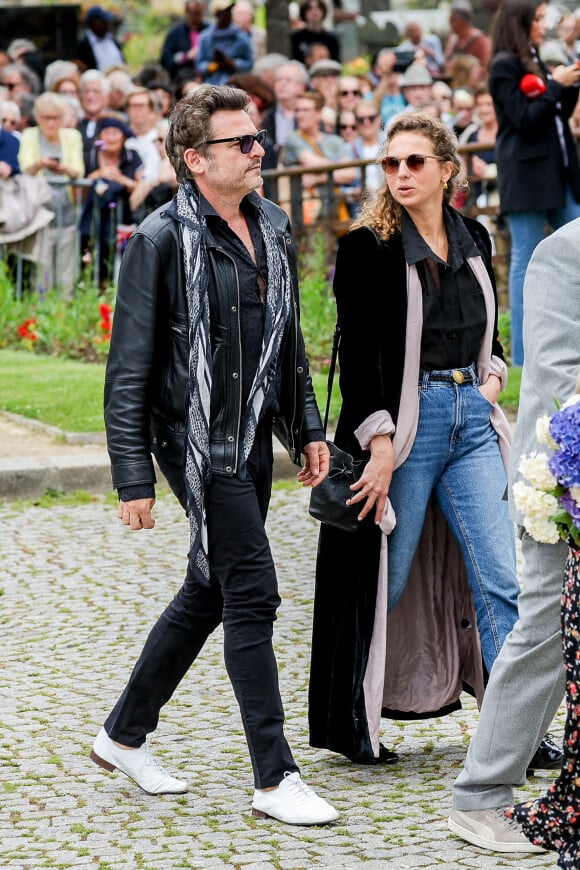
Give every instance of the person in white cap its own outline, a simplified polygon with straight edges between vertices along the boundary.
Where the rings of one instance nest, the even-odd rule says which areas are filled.
[[[216,21],[203,31],[200,38],[197,60],[197,70],[207,84],[225,84],[231,75],[237,72],[250,72],[253,66],[254,58],[251,37],[232,22],[232,12],[234,3],[230,0],[211,0],[209,7],[209,15]]]
[[[432,89],[433,79],[427,68],[423,64],[417,63],[413,63],[407,69],[400,79],[399,85],[404,98],[407,104],[407,108],[412,110],[421,108],[433,100]]]

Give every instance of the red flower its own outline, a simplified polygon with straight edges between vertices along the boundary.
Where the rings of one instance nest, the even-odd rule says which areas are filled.
[[[93,339],[98,343],[104,343],[111,340],[112,323],[111,316],[113,310],[111,306],[105,303],[101,303],[99,306],[99,311],[101,318],[98,328],[103,334]]]
[[[31,330],[30,327],[36,325],[37,321],[33,318],[29,318],[24,321],[17,329],[18,334],[21,338],[35,342],[38,338],[38,335]]]

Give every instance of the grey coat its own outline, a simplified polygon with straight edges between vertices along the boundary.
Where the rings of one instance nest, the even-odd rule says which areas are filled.
[[[521,525],[523,519],[516,509],[511,496],[512,484],[519,478],[518,467],[521,456],[536,450],[545,452],[547,448],[536,441],[535,430],[536,420],[543,415],[553,413],[556,409],[555,398],[562,402],[573,394],[580,365],[580,218],[567,224],[538,245],[531,259],[526,273],[523,332],[526,349],[533,345],[533,353],[527,353],[521,382],[520,407],[509,467],[511,517]],[[542,323],[542,328],[529,335],[532,325]]]

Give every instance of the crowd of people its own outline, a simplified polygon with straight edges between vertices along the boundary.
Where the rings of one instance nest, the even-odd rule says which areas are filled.
[[[253,814],[292,824],[326,824],[338,818],[337,810],[305,783],[286,738],[272,634],[280,598],[265,526],[272,481],[272,433],[277,435],[300,468],[299,481],[316,488],[328,475],[330,456],[310,377],[299,320],[297,257],[287,213],[266,195],[263,168],[303,166],[304,203],[317,218],[328,206],[318,187],[330,174],[351,216],[350,230],[339,241],[335,273],[342,405],[336,432],[336,444],[366,463],[348,501],[361,508],[355,533],[322,525],[317,560],[309,705],[310,745],[336,751],[357,764],[394,764],[402,760],[380,741],[381,719],[445,715],[458,708],[462,691],[469,690],[481,705],[481,721],[454,789],[450,830],[476,846],[501,852],[558,851],[561,867],[577,868],[578,788],[559,794],[544,822],[514,804],[513,788],[538,768],[559,770],[565,755],[546,731],[565,692],[558,620],[566,546],[533,542],[506,496],[523,450],[536,442],[532,418],[571,393],[580,364],[575,269],[580,239],[580,172],[571,130],[580,80],[570,16],[563,16],[559,37],[544,55],[547,7],[536,0],[502,0],[490,38],[475,27],[467,0],[454,2],[446,43],[411,22],[401,49],[412,57],[402,70],[396,49],[381,49],[367,71],[341,64],[339,40],[325,26],[325,0],[304,0],[285,56],[268,56],[245,0],[211,0],[207,11],[197,0],[188,0],[185,19],[167,32],[160,62],[129,76],[103,8],[88,10],[82,47],[86,71],[71,61],[56,61],[44,71],[44,89],[26,57],[35,47],[23,44],[0,72],[2,123],[2,178],[43,175],[53,190],[52,205],[69,237],[75,216],[69,192],[58,180],[88,179],[80,228],[84,249],[96,241],[106,279],[118,227],[131,227],[121,266],[105,389],[105,420],[120,522],[134,530],[154,528],[155,460],[189,517],[191,540],[184,583],[153,628],[131,675],[94,741],[91,759],[109,772],[119,768],[147,793],[185,793],[188,782],[166,773],[148,747],[162,711],[218,624],[223,623],[225,664],[240,708],[254,775]],[[485,226],[453,208],[465,182],[459,142],[476,145],[473,168],[480,195],[496,192],[508,219],[514,252],[509,285],[524,316],[526,358],[515,450],[510,463],[511,430],[497,402],[508,372],[498,330],[498,307],[491,242]],[[523,592],[516,574],[514,520],[522,532]],[[373,161],[363,176],[351,165],[354,158]],[[561,311],[546,325],[546,303]],[[546,225],[557,232],[543,242]]]
[[[164,36],[159,59],[130,72],[124,60],[122,42],[113,35],[118,20],[102,6],[89,7],[75,58],[43,65],[39,50],[23,35],[0,52],[0,172],[4,178],[22,172],[46,177],[55,192],[50,208],[58,215],[58,237],[65,243],[58,283],[70,293],[75,270],[61,266],[70,259],[71,230],[80,232],[83,248],[90,244],[98,258],[102,284],[111,279],[118,227],[122,237],[178,187],[164,151],[163,132],[176,102],[201,84],[231,84],[248,92],[253,123],[268,132],[263,167],[316,166],[319,171],[302,175],[305,224],[323,214],[329,177],[319,169],[329,162],[371,161],[365,169],[339,168],[332,177],[342,218],[356,217],[365,194],[377,192],[380,176],[376,163],[389,123],[402,112],[420,108],[443,120],[462,142],[485,142],[470,166],[482,204],[498,203],[496,155],[492,147],[499,132],[495,112],[502,113],[500,126],[525,111],[524,123],[541,126],[551,111],[561,114],[567,131],[576,127],[577,78],[571,70],[578,56],[578,18],[563,14],[552,39],[544,41],[545,23],[538,23],[530,36],[532,49],[520,57],[521,34],[503,25],[490,37],[475,26],[469,0],[455,0],[450,11],[447,34],[427,33],[418,19],[407,19],[399,45],[380,48],[370,60],[362,57],[343,61],[340,42],[325,0],[304,0],[291,15],[287,54],[268,54],[265,29],[257,24],[250,0],[212,0],[207,6],[200,0],[186,0],[184,17],[169,28]],[[521,321],[523,268],[542,232],[537,226],[544,217],[555,226],[575,212],[556,192],[546,198],[544,212],[528,218],[528,202],[513,202],[512,191],[504,191],[514,253],[510,278],[514,361],[521,364]],[[516,107],[492,61],[506,52],[519,57],[513,74],[536,73],[547,82],[550,99]],[[72,217],[70,192],[62,193],[65,180],[94,180],[90,192],[83,186],[82,213]],[[266,183],[264,193],[279,202],[289,201],[288,185]],[[514,160],[505,132],[498,161]],[[516,120],[513,147],[527,138]],[[24,135],[21,159],[13,155],[23,134],[32,127],[37,133]],[[571,177],[576,158],[567,153],[564,168]],[[48,114],[36,100],[50,96],[52,108]],[[82,159],[79,163],[79,140],[69,131],[77,129],[81,137]],[[544,205],[543,198],[534,193],[534,206]],[[333,20],[342,21],[342,11],[336,8]],[[33,140],[35,160],[28,159]],[[522,185],[529,191],[533,187],[523,178]],[[544,175],[546,188],[555,186]],[[535,218],[534,231],[526,232]]]

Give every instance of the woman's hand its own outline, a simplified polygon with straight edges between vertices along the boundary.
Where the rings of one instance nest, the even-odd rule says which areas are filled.
[[[560,65],[552,69],[552,78],[564,87],[569,87],[580,82],[580,70],[576,64],[566,66]]]
[[[394,450],[390,435],[376,435],[370,443],[371,457],[358,481],[349,488],[356,494],[348,500],[347,504],[357,504],[366,498],[366,502],[358,516],[359,521],[364,519],[374,506],[375,510],[375,523],[379,524],[382,518],[393,473],[394,457]]]
[[[497,402],[501,389],[501,379],[496,375],[490,374],[485,384],[482,384],[479,388],[480,391],[491,404],[495,404]]]

